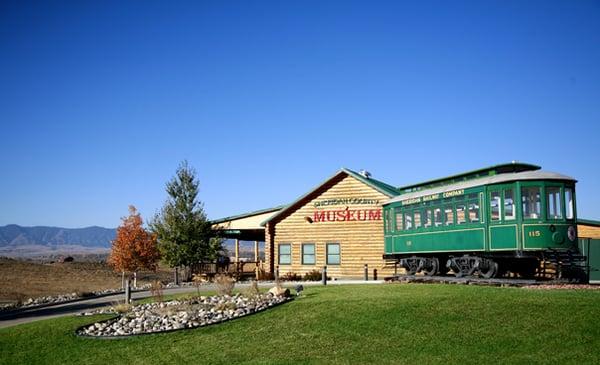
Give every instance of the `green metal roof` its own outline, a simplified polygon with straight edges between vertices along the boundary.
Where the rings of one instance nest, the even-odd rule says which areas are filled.
[[[381,181],[368,177],[368,178],[352,170],[342,167],[338,172],[315,187],[305,194],[300,197],[290,204],[286,206],[278,212],[260,224],[262,226],[266,225],[270,221],[276,218],[308,197],[321,187],[341,174],[345,174],[353,177],[387,196],[392,197],[399,195],[399,191],[392,186]]]
[[[400,192],[393,186],[371,177],[366,177],[361,174],[354,171],[346,168],[342,168],[341,170],[352,176],[362,182],[372,187],[382,193],[391,197],[399,195]]]
[[[577,221],[578,225],[580,223],[582,224],[596,226],[600,226],[600,221],[596,220],[582,219],[577,219]]]
[[[431,180],[425,181],[420,183],[403,186],[396,189],[401,193],[405,193],[444,185],[486,176],[491,176],[497,174],[511,172],[517,172],[537,170],[541,169],[541,167],[533,164],[521,163],[514,161],[510,163],[500,164],[461,173]]]
[[[214,220],[211,221],[212,224],[216,224],[221,223],[232,220],[244,218],[261,214],[275,211],[280,210],[286,207],[286,205],[280,205],[280,206],[269,208],[254,211],[250,212],[227,217]]]

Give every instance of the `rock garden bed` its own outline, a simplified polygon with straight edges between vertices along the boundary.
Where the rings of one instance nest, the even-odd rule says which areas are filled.
[[[80,327],[76,330],[76,334],[80,336],[102,338],[114,338],[126,336],[165,332],[201,327],[222,322],[241,317],[268,309],[291,300],[287,295],[276,295],[270,293],[245,296],[240,294],[215,296],[206,297],[202,296],[192,299],[158,302],[133,306],[130,311],[115,318]]]

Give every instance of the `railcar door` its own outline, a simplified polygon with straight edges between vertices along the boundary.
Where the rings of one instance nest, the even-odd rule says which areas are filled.
[[[488,190],[488,198],[489,246],[490,251],[511,251],[519,249],[518,230],[515,196],[516,189],[514,184],[492,186]]]

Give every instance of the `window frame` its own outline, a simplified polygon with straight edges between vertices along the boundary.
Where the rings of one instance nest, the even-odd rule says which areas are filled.
[[[545,204],[545,189],[544,182],[540,181],[529,181],[525,182],[521,182],[518,190],[519,192],[519,208],[522,221],[541,221],[545,220],[546,213]],[[523,189],[527,188],[538,188],[540,196],[540,208],[538,217],[525,217],[525,209],[523,209]]]
[[[301,248],[301,264],[304,265],[309,265],[313,266],[316,265],[316,245],[317,244],[308,242],[309,243],[302,243]],[[307,246],[311,246],[313,247],[313,251],[312,255],[313,257],[313,262],[308,264],[305,260],[305,256],[307,255],[305,252],[305,247]]]
[[[575,187],[570,185],[565,185],[563,189],[564,193],[564,207],[565,211],[564,218],[566,220],[572,220],[576,219],[576,206],[575,191]],[[570,205],[571,215],[571,217],[568,216],[567,206],[569,205],[566,199],[567,198],[566,193],[568,189],[571,193],[571,197],[572,201]]]
[[[339,266],[342,264],[341,259],[341,244],[337,242],[329,242],[327,243],[326,244],[326,265],[329,266]],[[338,248],[338,253],[336,254],[331,254],[333,255],[337,255],[338,257],[338,262],[336,263],[331,263],[330,260],[330,246],[337,246]]]
[[[278,246],[278,265],[282,265],[286,266],[288,265],[292,265],[292,244],[290,243],[279,243]],[[281,251],[281,247],[283,246],[288,246],[289,248],[289,254],[287,254],[285,255],[289,255],[289,262],[287,263],[282,263],[281,260],[282,255]]]
[[[508,186],[502,188],[502,192],[501,196],[502,200],[502,221],[504,222],[511,221],[516,221],[517,219],[517,210],[515,202],[516,200],[515,194],[516,196],[516,190],[514,186]],[[511,196],[512,202],[512,215],[509,217],[506,212],[507,211],[506,206],[507,208],[506,201],[506,193],[509,191],[513,192],[512,193],[512,198]]]

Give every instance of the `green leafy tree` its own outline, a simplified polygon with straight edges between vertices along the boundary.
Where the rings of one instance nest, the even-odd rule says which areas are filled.
[[[168,194],[168,198],[160,212],[154,218],[150,225],[151,230],[155,233],[158,240],[159,248],[164,261],[172,267],[190,267],[199,262],[213,260],[221,249],[221,247],[214,238],[216,234],[212,229],[210,220],[208,221],[201,202],[197,200],[199,189],[199,183],[197,179],[195,170],[188,166],[187,161],[183,161],[178,168],[175,175],[166,185],[166,190]]]

